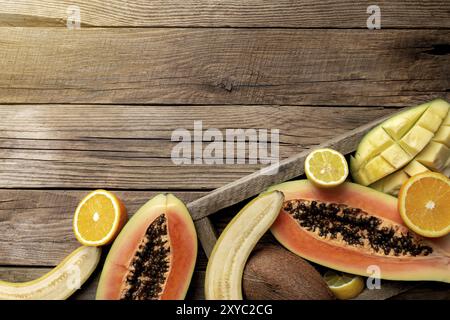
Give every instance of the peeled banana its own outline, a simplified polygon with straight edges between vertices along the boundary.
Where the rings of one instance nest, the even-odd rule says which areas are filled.
[[[215,246],[209,260],[206,273],[205,286],[205,296],[207,300],[242,300],[242,281],[243,271],[247,260],[251,252],[256,244],[262,236],[270,227],[278,216],[284,200],[283,194],[277,190],[260,195],[248,204],[235,216],[222,233]]]
[[[41,277],[35,280],[27,282],[19,283],[0,281],[0,300],[61,300],[66,299],[74,293],[89,277],[95,269],[100,259],[101,253],[101,249],[97,247],[90,247],[84,246],[77,249],[64,259],[61,263],[48,273]]]

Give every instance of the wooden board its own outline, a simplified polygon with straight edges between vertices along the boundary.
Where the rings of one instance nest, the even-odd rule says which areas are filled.
[[[450,30],[386,30],[370,32],[366,30],[262,29],[166,28],[145,29],[127,28],[102,28],[71,30],[60,28],[16,28],[0,27],[0,58],[0,103],[64,103],[203,104],[251,104],[397,106],[411,105],[440,96],[450,99],[450,56],[448,48],[450,41]]]
[[[70,219],[78,200],[89,190],[100,187],[116,190],[132,212],[155,193],[171,190],[187,202],[200,198],[208,192],[256,171],[260,166],[174,166],[168,156],[174,143],[170,142],[170,134],[175,127],[192,128],[193,120],[203,120],[206,127],[219,128],[281,128],[280,155],[283,159],[313,147],[337,135],[393,112],[399,107],[409,106],[438,97],[450,99],[450,39],[449,0],[378,1],[382,16],[382,30],[368,31],[366,26],[368,1],[267,0],[229,1],[192,0],[130,0],[126,1],[82,0],[19,0],[3,2],[0,8],[0,258],[0,279],[27,280],[45,272],[77,245],[70,229]],[[211,248],[216,236],[240,207],[240,203],[206,217],[205,211],[195,213],[197,229],[202,230],[200,240]],[[448,285],[425,284],[395,297],[448,299]],[[207,260],[201,249],[189,298],[203,298],[202,281]],[[70,31],[65,29],[68,5],[77,5],[81,8],[82,30]],[[74,298],[93,298],[96,286],[95,277]],[[273,241],[269,235],[260,240],[262,244]]]
[[[113,27],[122,26],[151,27],[157,26],[200,27],[270,27],[293,28],[366,28],[367,8],[370,4],[376,4],[381,8],[383,28],[450,28],[448,16],[450,5],[447,0],[409,1],[396,1],[382,0],[374,2],[345,0],[339,1],[325,0],[318,2],[314,0],[291,1],[287,0],[270,1],[258,0],[241,1],[237,0],[219,1],[197,0],[129,0],[125,1],[115,0],[110,1],[98,0],[72,0],[68,1],[50,0],[17,0],[4,2],[0,8],[0,26],[66,26],[67,8],[71,4],[79,7],[84,28],[94,26]]]
[[[262,166],[256,165],[176,165],[171,161],[171,149],[178,143],[171,140],[172,131],[178,128],[193,130],[194,121],[202,119],[204,129],[215,128],[222,130],[229,128],[255,128],[280,129],[280,157],[284,159],[371,120],[393,113],[396,109],[351,107],[347,108],[283,106],[119,106],[65,105],[0,105],[0,188],[60,188],[64,189],[87,188],[174,190],[184,189],[211,190],[249,174]]]

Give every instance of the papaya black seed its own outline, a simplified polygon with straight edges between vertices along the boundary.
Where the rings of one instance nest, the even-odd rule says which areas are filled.
[[[422,244],[421,240],[408,231],[405,233],[400,233],[397,226],[382,226],[383,221],[379,218],[370,215],[359,208],[353,208],[343,204],[329,203],[299,199],[284,202],[283,210],[288,213],[298,222],[301,227],[310,232],[316,233],[320,237],[330,239],[339,239],[348,246],[363,246],[366,239],[372,250],[378,253],[397,256],[403,255],[422,256],[428,255],[434,252],[432,248]]]
[[[146,300],[157,299],[163,290],[163,286],[166,280],[170,262],[170,248],[168,245],[167,220],[165,214],[161,214],[149,225],[135,255],[130,264],[128,273],[125,281],[124,288],[122,292],[121,299],[130,300]]]

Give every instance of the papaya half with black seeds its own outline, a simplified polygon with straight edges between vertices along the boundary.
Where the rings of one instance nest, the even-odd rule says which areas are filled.
[[[319,189],[306,180],[299,180],[273,186],[269,190],[278,190],[284,193],[285,201],[279,215],[271,228],[271,232],[279,242],[292,252],[315,263],[340,271],[365,276],[374,276],[391,280],[421,280],[440,281],[450,283],[450,236],[434,240],[424,238],[410,231],[404,224],[398,211],[396,198],[367,187],[347,182],[334,189]],[[375,270],[379,270],[379,275],[371,274]]]
[[[186,207],[181,201],[171,194],[165,195],[161,194],[156,196],[139,209],[122,230],[112,246],[105,263],[100,279],[97,291],[97,300],[179,300],[184,299],[191,280],[197,255],[197,237],[193,221]]]

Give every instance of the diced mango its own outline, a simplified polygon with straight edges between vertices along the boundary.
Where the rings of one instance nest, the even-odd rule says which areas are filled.
[[[444,144],[448,147],[450,148],[450,126],[441,126],[437,132],[436,133],[432,140]]]
[[[356,153],[354,158],[355,158],[352,170],[358,170],[363,165],[379,154],[387,148],[395,143],[393,139],[386,133],[382,127],[377,127],[370,132],[370,134],[366,135],[361,143],[364,141],[365,145],[365,148],[358,149]]]
[[[402,170],[395,172],[376,182],[369,187],[371,187],[379,191],[390,194],[394,196],[397,196],[400,189],[404,182],[408,180],[409,176]]]
[[[409,154],[404,151],[398,144],[394,144],[385,150],[381,153],[381,156],[395,168],[398,169],[402,167],[408,163],[412,158]]]
[[[436,100],[431,101],[429,109],[430,111],[438,116],[442,119],[444,119],[447,115],[449,111],[450,107],[450,105],[444,100],[440,99],[436,99]]]
[[[444,172],[442,173],[448,177],[450,177],[450,158],[449,158],[446,163],[445,167],[443,171]]]
[[[449,112],[444,120],[442,125],[446,126],[450,126],[450,112]]]
[[[416,125],[420,126],[434,133],[435,132],[437,131],[441,124],[443,119],[436,114],[432,112],[431,107],[429,109],[425,111],[423,115],[421,116]]]
[[[382,124],[382,126],[387,133],[394,139],[397,140],[401,139],[405,133],[409,131],[419,118],[425,111],[429,107],[430,103],[427,103],[408,110],[397,115],[389,119]]]
[[[430,169],[434,171],[443,171],[450,155],[450,149],[443,144],[437,142],[431,141],[427,146],[415,159]]]
[[[380,156],[376,156],[376,157],[369,161],[365,167],[363,172],[367,178],[369,183],[373,183],[388,175],[396,170],[393,166],[382,157]]]
[[[353,180],[357,183],[366,186],[370,184],[370,182],[369,180],[362,171],[353,171],[352,174]]]
[[[412,156],[414,156],[424,149],[425,146],[430,142],[433,137],[433,132],[419,126],[414,126],[399,142],[400,146],[405,150]]]
[[[421,173],[429,171],[430,170],[416,160],[413,160],[403,169],[405,173],[409,175],[409,176],[413,176]]]

